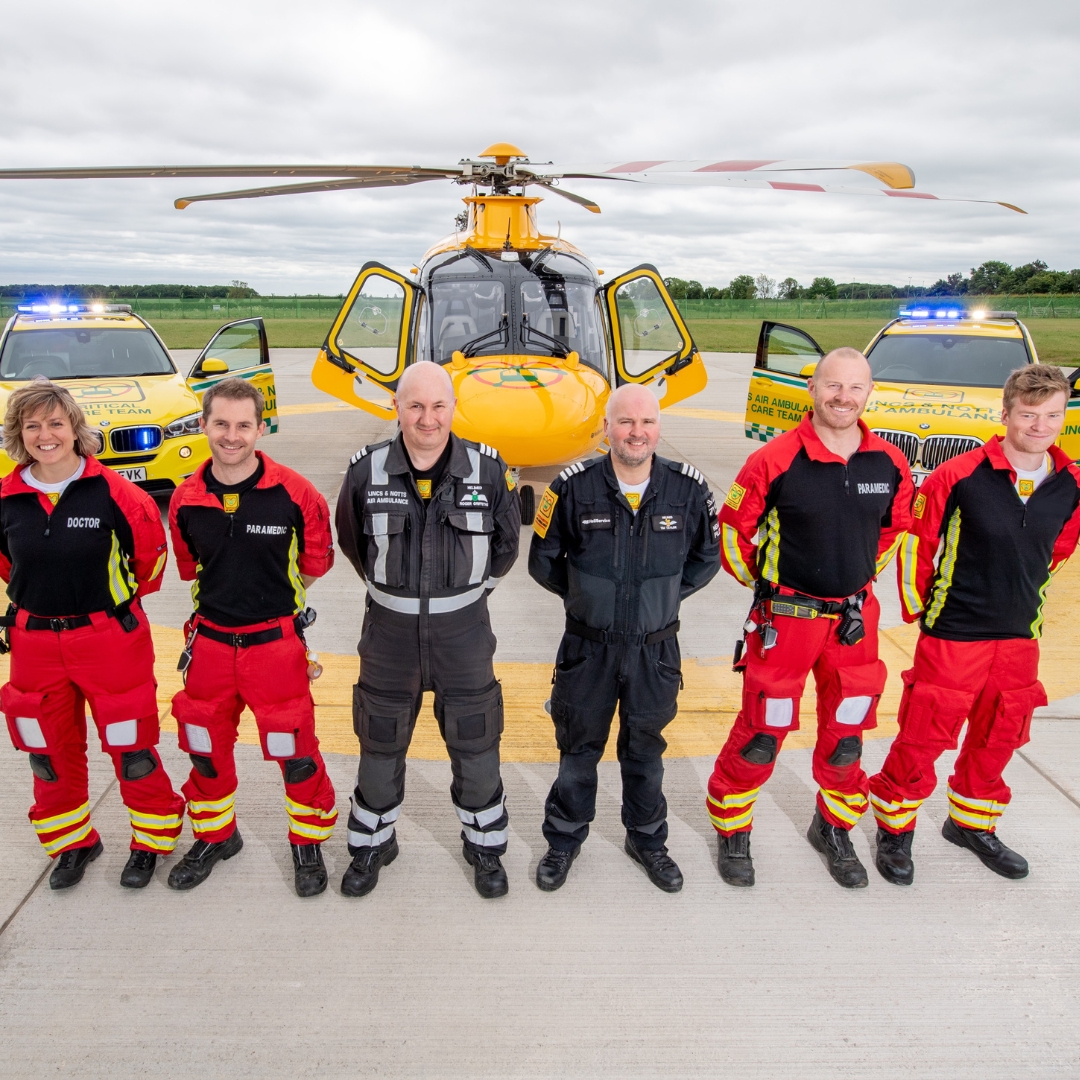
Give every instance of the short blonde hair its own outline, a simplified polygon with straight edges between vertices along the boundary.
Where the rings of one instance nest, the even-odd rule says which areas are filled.
[[[99,452],[102,437],[88,423],[82,410],[67,389],[39,376],[13,392],[9,398],[4,423],[3,438],[4,450],[17,465],[26,465],[34,460],[26,448],[22,438],[22,427],[25,420],[41,413],[51,415],[58,406],[70,422],[75,438],[75,450],[81,457],[88,457]]]
[[[1053,364],[1029,364],[1010,373],[1003,387],[1003,408],[1008,413],[1018,400],[1028,405],[1040,405],[1056,394],[1063,393],[1067,401],[1071,394],[1072,388],[1067,378],[1059,367]]]

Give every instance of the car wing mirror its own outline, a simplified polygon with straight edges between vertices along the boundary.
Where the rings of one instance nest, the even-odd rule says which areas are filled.
[[[223,360],[209,357],[203,360],[200,371],[200,375],[213,375],[224,374],[229,371],[228,364]]]
[[[808,378],[814,376],[818,361],[813,362],[805,365],[800,369],[800,376]]]

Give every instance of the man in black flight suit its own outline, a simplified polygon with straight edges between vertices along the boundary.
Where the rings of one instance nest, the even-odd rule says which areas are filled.
[[[597,771],[617,704],[621,716],[617,750],[623,781],[622,821],[626,828],[625,849],[660,889],[676,893],[684,884],[680,870],[667,853],[667,805],[662,791],[664,738],[660,732],[675,717],[682,670],[677,635],[680,601],[705,586],[720,569],[716,504],[696,468],[656,456],[660,432],[658,401],[649,389],[631,383],[616,390],[609,399],[605,429],[612,450],[606,458],[569,465],[543,494],[535,520],[528,572],[540,584],[563,598],[567,619],[556,662],[551,708],[560,755],[559,773],[547,799],[543,831],[550,847],[538,865],[536,880],[542,890],[553,891],[563,885],[595,814]]]
[[[452,382],[444,368],[425,360],[405,369],[394,396],[401,431],[393,440],[366,447],[353,456],[337,504],[336,522],[342,550],[367,584],[368,595],[359,651],[361,662],[360,679],[354,690],[354,723],[362,752],[347,830],[351,864],[342,881],[343,894],[362,897],[377,885],[379,870],[398,855],[395,825],[403,799],[406,755],[425,689],[434,691],[435,713],[452,762],[451,797],[462,825],[463,855],[473,867],[476,890],[486,898],[505,895],[509,885],[499,857],[507,850],[508,820],[500,772],[499,742],[503,726],[503,701],[492,663],[496,643],[488,617],[487,594],[517,559],[521,508],[513,475],[493,448],[457,438],[451,431],[455,403]]]

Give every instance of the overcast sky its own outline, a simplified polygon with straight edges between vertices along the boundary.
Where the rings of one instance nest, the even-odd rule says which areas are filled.
[[[4,59],[0,64],[0,161],[4,166],[271,163],[440,164],[476,154],[492,141],[511,140],[537,161],[810,157],[900,160],[914,168],[918,190],[1004,200],[1024,207],[1028,217],[990,206],[716,189],[683,190],[588,180],[565,185],[601,203],[601,217],[553,197],[540,206],[541,226],[572,240],[611,274],[646,260],[670,274],[724,286],[737,273],[923,284],[994,257],[1016,264],[1040,257],[1056,270],[1080,267],[1078,107],[1080,6],[1070,0],[889,5],[862,2],[553,0],[532,4],[325,2],[50,3],[49,7],[3,2]],[[434,240],[450,231],[463,191],[445,180],[398,190],[313,194],[172,208],[174,197],[249,185],[227,180],[0,181],[0,282],[218,283],[241,277],[261,292],[341,292],[368,258],[407,270]]]

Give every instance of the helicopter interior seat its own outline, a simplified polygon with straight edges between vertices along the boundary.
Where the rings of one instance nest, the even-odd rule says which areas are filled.
[[[552,337],[568,341],[575,336],[575,327],[572,313],[566,309],[554,308],[548,308],[541,318],[537,327],[542,332]]]
[[[443,318],[439,332],[439,354],[448,357],[453,351],[468,341],[477,336],[477,329],[475,321],[472,317],[466,314],[448,314]]]

